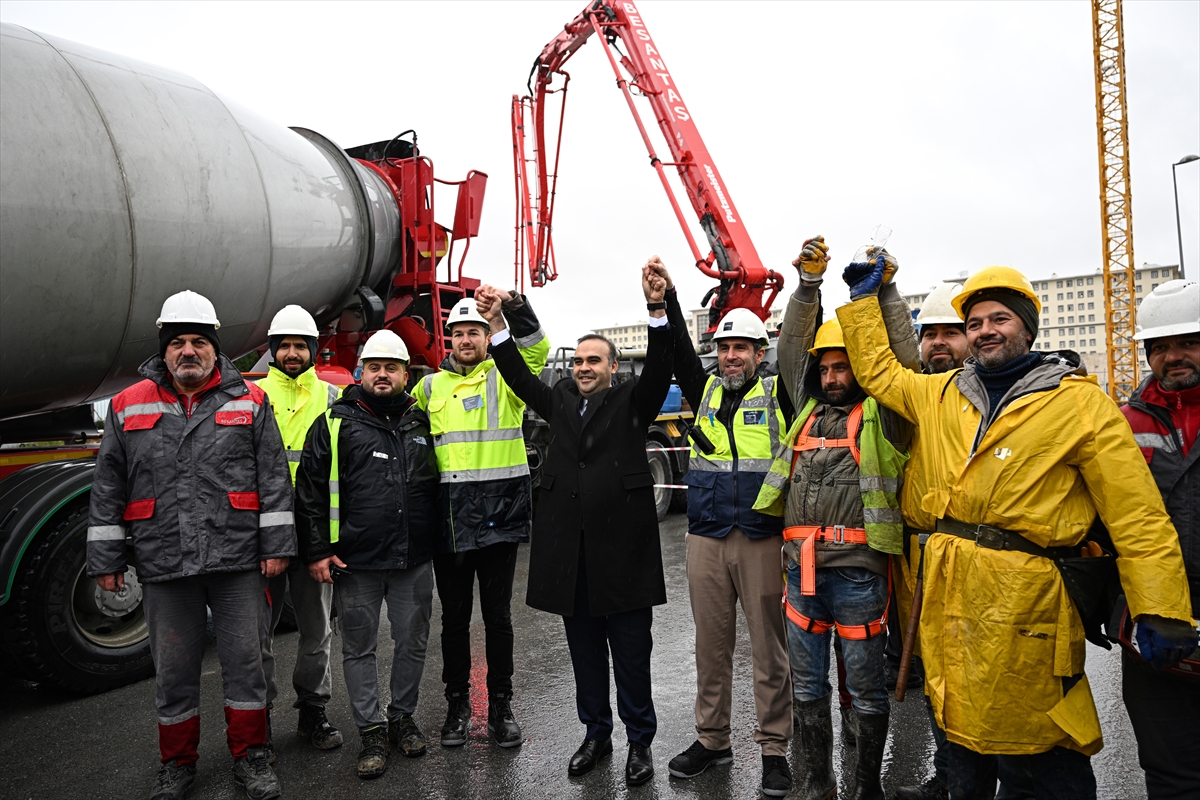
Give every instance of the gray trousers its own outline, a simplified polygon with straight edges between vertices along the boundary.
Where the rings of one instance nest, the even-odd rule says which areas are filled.
[[[332,637],[330,614],[332,605],[333,587],[313,580],[301,559],[293,558],[287,570],[268,582],[272,603],[269,626],[264,633],[262,643],[262,663],[267,686],[267,706],[272,706],[277,696],[273,643],[274,633],[284,609],[285,591],[290,587],[291,599],[299,635],[296,662],[291,678],[297,699],[293,707],[298,708],[303,704],[324,708],[331,697],[330,653]]]
[[[376,654],[382,603],[386,601],[388,618],[394,646],[390,683],[391,697],[387,707],[386,720],[415,712],[426,657],[434,584],[432,561],[402,570],[357,570],[337,575],[334,593],[342,636],[343,671],[355,723],[360,730],[386,722],[380,711]]]

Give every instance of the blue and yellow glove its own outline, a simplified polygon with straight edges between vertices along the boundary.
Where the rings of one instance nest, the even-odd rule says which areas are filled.
[[[1157,670],[1176,665],[1198,646],[1197,630],[1189,623],[1153,615],[1144,615],[1138,619],[1135,638],[1139,653]]]
[[[875,296],[883,284],[891,281],[898,268],[898,262],[885,249],[872,247],[867,250],[868,260],[863,262],[853,262],[843,271],[843,279],[849,287],[852,301],[868,296]]]

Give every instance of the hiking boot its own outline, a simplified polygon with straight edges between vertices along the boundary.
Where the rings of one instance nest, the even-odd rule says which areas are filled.
[[[374,779],[383,775],[386,770],[389,745],[388,729],[382,725],[376,725],[360,731],[361,745],[356,768],[357,774],[360,779]]]
[[[246,795],[251,800],[272,800],[281,796],[281,785],[269,762],[269,753],[266,747],[248,748],[244,758],[236,760],[232,769],[234,780],[245,789]]]
[[[705,771],[710,765],[719,765],[731,763],[733,759],[731,748],[716,750],[707,749],[698,739],[684,751],[670,760],[668,764],[669,775],[679,778],[688,779],[696,777]]]
[[[793,700],[793,707],[797,722],[795,737],[799,743],[797,766],[798,773],[796,797],[800,800],[830,800],[836,796],[837,788],[832,762],[833,739],[830,695],[810,702]]]
[[[792,776],[787,762],[787,758],[783,756],[770,756],[764,755],[762,758],[763,766],[762,791],[764,795],[771,797],[784,797],[792,790]]]
[[[509,748],[518,746],[522,744],[522,732],[520,726],[515,720],[511,707],[511,694],[505,693],[497,693],[489,696],[488,732],[496,743],[503,748]]]
[[[174,759],[161,764],[158,771],[154,790],[150,796],[150,800],[181,800],[194,783],[196,775],[196,768],[194,764],[179,765]]]
[[[389,720],[388,737],[395,748],[405,756],[411,758],[416,758],[424,755],[427,748],[427,739],[416,724],[411,714],[402,714],[394,720]]]
[[[895,795],[896,800],[948,800],[949,796],[948,790],[934,776],[919,786],[903,787],[896,790]]]
[[[335,749],[343,744],[343,737],[338,729],[328,722],[324,708],[305,703],[299,707],[299,718],[297,728],[298,736],[308,739],[311,744],[318,749],[325,750]]]
[[[447,694],[448,707],[447,716],[440,735],[440,744],[445,747],[455,747],[464,745],[467,741],[471,709],[468,695],[464,693]]]

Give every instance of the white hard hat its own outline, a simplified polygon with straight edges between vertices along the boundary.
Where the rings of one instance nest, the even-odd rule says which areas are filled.
[[[402,361],[407,364],[410,358],[407,347],[402,339],[392,331],[384,329],[375,333],[368,338],[360,355],[360,360],[365,361],[371,359],[390,359]]]
[[[950,301],[963,291],[962,284],[954,283],[942,283],[932,290],[922,304],[915,321],[917,325],[945,324],[962,325],[963,321],[954,308]]]
[[[205,297],[189,290],[185,290],[169,297],[164,301],[160,315],[156,322],[160,329],[164,324],[185,323],[199,323],[211,325],[216,329],[221,328],[213,304]]]
[[[480,325],[486,330],[490,331],[490,327],[486,320],[478,313],[475,300],[471,298],[464,298],[453,306],[449,314],[446,324],[448,330],[452,329],[453,325],[462,322],[472,322]]]
[[[1182,280],[1172,280],[1160,285],[1144,298],[1138,310],[1136,332],[1132,338],[1139,341],[1189,333],[1200,332],[1200,283]]]
[[[755,313],[745,308],[736,308],[731,310],[721,319],[712,335],[712,339],[735,338],[742,338],[749,339],[764,345],[768,342],[768,335],[764,324]]]
[[[278,311],[271,321],[267,336],[286,335],[291,335],[316,338],[319,334],[315,321],[305,309],[298,305],[287,305]]]

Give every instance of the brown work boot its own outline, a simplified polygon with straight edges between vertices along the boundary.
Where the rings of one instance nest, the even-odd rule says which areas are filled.
[[[402,714],[394,720],[389,721],[388,736],[395,748],[405,756],[409,758],[415,758],[425,755],[428,743],[427,739],[416,724],[411,714]]]

